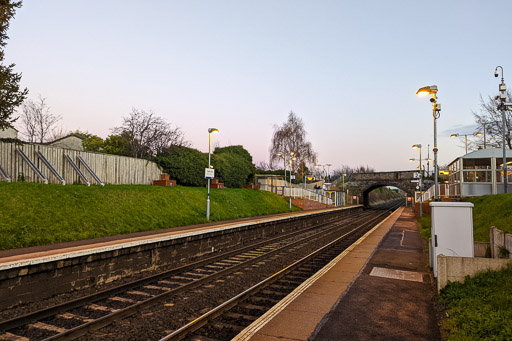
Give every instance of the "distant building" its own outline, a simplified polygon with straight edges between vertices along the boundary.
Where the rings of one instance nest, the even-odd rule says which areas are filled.
[[[84,151],[82,143],[85,138],[81,136],[73,134],[71,134],[47,143],[47,145],[63,148],[81,151]]]
[[[0,129],[0,138],[13,139],[17,139],[18,137],[18,131],[14,128],[8,127],[10,128]]]
[[[454,193],[458,196],[477,196],[502,193],[504,192],[503,178],[503,150],[500,148],[492,148],[490,149],[483,149],[472,152],[458,158],[451,162],[448,167],[449,173],[449,179],[450,193]],[[507,164],[510,170],[507,171],[508,193],[512,193],[512,150],[506,149]]]

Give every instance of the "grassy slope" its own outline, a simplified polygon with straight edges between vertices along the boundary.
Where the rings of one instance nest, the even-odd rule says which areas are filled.
[[[447,308],[446,314],[448,318],[444,320],[442,325],[444,337],[449,340],[512,340],[512,266],[497,272],[489,271],[478,275],[472,278],[467,278],[464,283],[451,283],[440,292],[441,301]]]
[[[474,204],[473,215],[474,242],[475,241],[489,242],[489,230],[491,226],[495,226],[501,230],[507,232],[512,233],[512,194],[500,194],[498,195],[490,195],[477,197],[467,198],[464,200]],[[422,227],[421,232],[422,236],[426,239],[430,238],[430,229],[431,223],[430,214],[424,214],[423,218],[417,217]]]
[[[0,182],[0,249],[8,249],[85,239],[166,228],[207,222],[205,217],[206,209],[206,188],[179,187],[171,188],[152,186],[73,186],[49,185],[29,183],[8,183]],[[241,189],[211,190],[211,220],[215,221],[279,213],[288,211],[288,202],[282,198],[269,192]]]
[[[469,198],[465,201],[471,202],[475,205],[473,209],[474,239],[476,241],[489,241],[489,229],[491,226],[495,226],[501,230],[512,233],[512,194],[501,194],[497,195],[491,195]]]

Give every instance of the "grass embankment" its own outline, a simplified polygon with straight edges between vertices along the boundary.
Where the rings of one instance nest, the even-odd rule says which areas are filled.
[[[512,340],[512,266],[497,272],[489,271],[478,275],[472,278],[467,278],[464,283],[451,283],[441,291],[440,298],[441,303],[445,305],[447,317],[442,324],[444,338],[451,340]]]
[[[497,195],[489,195],[477,197],[465,198],[465,201],[474,203],[473,217],[474,241],[488,242],[490,238],[489,233],[490,226],[495,226],[499,229],[512,234],[512,194],[499,194]],[[431,234],[431,218],[430,214],[424,214],[423,217],[417,217],[418,221],[421,225],[421,234],[427,241]]]
[[[153,186],[134,186],[124,185],[100,187],[95,185],[90,187],[73,185],[68,186],[27,183],[8,183],[0,182],[0,249],[10,249],[138,232],[202,223],[206,223],[206,189],[202,188],[178,186],[173,188]],[[217,221],[288,212],[288,202],[281,197],[269,192],[244,189],[211,190],[211,221]]]
[[[450,340],[512,340],[512,267],[498,272],[489,271],[470,278],[466,278],[465,283],[451,283],[440,292],[440,303],[446,310],[446,317],[443,321],[443,338]],[[489,241],[489,228],[494,225],[501,230],[512,233],[512,194],[500,194],[469,198],[464,201],[474,203],[473,215],[474,241]],[[431,214],[426,214],[422,217],[418,217],[421,227],[421,234],[427,241],[431,234]]]
[[[512,194],[500,194],[496,195],[490,195],[468,198],[465,200],[474,204],[473,213],[474,237],[474,241],[483,241],[487,242],[490,240],[489,229],[491,226],[495,226],[499,229],[506,232],[512,233]]]

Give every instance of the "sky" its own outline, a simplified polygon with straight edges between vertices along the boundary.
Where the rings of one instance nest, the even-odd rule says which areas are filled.
[[[464,154],[464,139],[449,139],[450,133],[471,134],[478,130],[471,112],[479,110],[480,98],[498,93],[499,78],[494,77],[495,66],[502,65],[506,83],[512,72],[512,46],[510,42],[512,1],[503,0],[401,1],[392,0],[338,1],[265,0],[255,1],[233,0],[134,1],[128,0],[25,0],[11,23],[4,61],[16,64],[15,71],[22,73],[22,86],[29,88],[29,99],[46,98],[52,113],[63,116],[58,125],[66,131],[79,129],[106,138],[134,108],[153,112],[181,129],[194,148],[208,152],[208,127],[218,128],[220,132],[213,137],[214,146],[242,145],[250,152],[256,164],[269,159],[269,149],[274,127],[285,122],[291,110],[302,120],[320,164],[332,164],[331,170],[346,165],[353,167],[367,165],[378,171],[408,170],[416,168],[407,159],[420,157],[412,144],[423,144],[422,157],[426,157],[428,146],[432,158],[433,132],[432,106],[428,98],[416,96],[416,91],[422,86],[437,85],[442,110],[438,123],[438,160],[440,167]]]

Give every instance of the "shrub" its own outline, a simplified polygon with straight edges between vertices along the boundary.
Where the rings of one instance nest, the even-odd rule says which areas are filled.
[[[162,168],[164,172],[170,174],[171,179],[175,179],[178,184],[188,186],[203,186],[207,183],[204,178],[204,170],[208,165],[208,156],[195,149],[186,147],[177,146],[173,146],[168,154],[156,157],[155,160]]]

